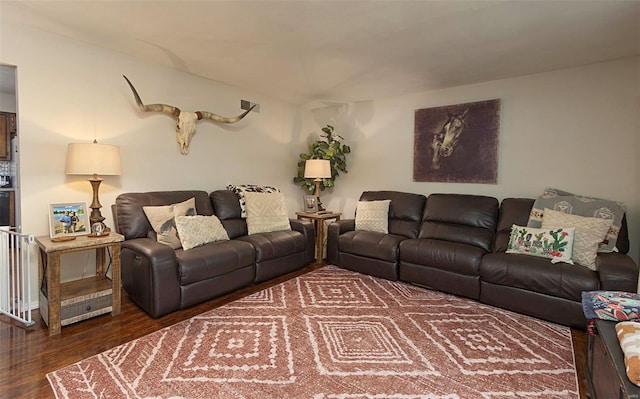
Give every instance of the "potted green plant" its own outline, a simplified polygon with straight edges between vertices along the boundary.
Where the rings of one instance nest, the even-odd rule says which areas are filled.
[[[327,188],[333,188],[335,184],[334,182],[341,172],[347,173],[347,166],[346,155],[351,152],[350,147],[342,143],[343,137],[334,132],[334,126],[328,125],[321,129],[324,134],[320,134],[321,140],[312,141],[309,145],[309,153],[300,153],[297,165],[297,176],[293,178],[295,183],[299,183],[302,188],[309,192],[313,192],[315,188],[315,184],[314,179],[304,179],[305,161],[311,159],[324,159],[330,161],[331,169],[331,178],[321,179],[320,188],[323,192]]]

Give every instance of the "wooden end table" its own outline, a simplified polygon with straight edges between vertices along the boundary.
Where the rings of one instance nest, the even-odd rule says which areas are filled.
[[[341,213],[332,212],[320,213],[316,213],[296,212],[297,218],[300,219],[308,219],[312,221],[315,225],[316,229],[316,262],[321,263],[324,257],[324,249],[325,233],[324,222],[327,220],[335,219],[335,221],[340,221]]]
[[[598,335],[594,336],[589,333],[588,338],[586,374],[590,386],[592,399],[607,399],[640,398],[640,387],[631,383],[627,376],[624,361],[624,356],[617,337],[615,329],[616,322],[600,320],[598,318],[595,322]]]
[[[110,234],[100,237],[77,236],[75,240],[59,242],[54,242],[47,236],[35,237],[40,253],[38,259],[39,266],[40,298],[40,313],[43,319],[48,326],[50,336],[59,334],[62,326],[99,315],[111,312],[112,316],[120,315],[121,305],[121,280],[120,261],[121,243],[125,237],[112,231]],[[89,277],[60,284],[61,254],[90,250],[96,250],[96,275]],[[111,281],[107,278],[106,273],[110,263],[111,269]]]

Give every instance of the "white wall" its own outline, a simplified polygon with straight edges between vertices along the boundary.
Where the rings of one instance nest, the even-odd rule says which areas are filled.
[[[323,202],[328,209],[341,210],[348,217],[353,217],[358,197],[363,190],[388,189],[427,194],[441,192],[478,194],[494,196],[500,199],[507,197],[537,197],[545,187],[555,187],[576,193],[623,201],[627,204],[631,243],[630,255],[638,262],[640,230],[640,160],[639,84],[640,58],[636,57],[578,68],[563,70],[372,101],[312,110],[310,118],[305,120],[303,130],[307,132],[317,131],[327,123],[334,124],[354,152],[349,158],[349,173],[338,178],[333,192],[323,193]],[[490,99],[501,98],[501,126],[499,148],[499,172],[498,185],[413,182],[414,111],[418,109]]]
[[[95,137],[99,142],[121,146],[122,177],[106,176],[100,188],[100,199],[106,224],[112,225],[110,206],[121,192],[181,189],[199,189],[207,191],[224,188],[228,184],[267,184],[279,186],[288,197],[291,214],[299,207],[299,191],[291,180],[293,175],[290,148],[299,130],[299,108],[266,96],[197,77],[168,68],[144,63],[134,58],[3,21],[0,30],[0,62],[17,66],[20,152],[22,231],[36,235],[48,235],[48,204],[60,202],[91,202],[91,188],[85,177],[64,175],[67,144],[73,142],[91,142]],[[260,113],[250,113],[244,120],[232,125],[222,125],[209,121],[199,121],[188,156],[180,155],[175,137],[175,120],[169,115],[139,112],[123,74],[131,80],[146,103],[168,103],[190,111],[205,110],[228,116],[241,114],[240,99],[246,99],[260,104]],[[92,257],[74,257],[73,265],[62,269],[62,281],[77,278],[93,270]],[[37,299],[37,264],[32,266],[33,285],[32,298]]]

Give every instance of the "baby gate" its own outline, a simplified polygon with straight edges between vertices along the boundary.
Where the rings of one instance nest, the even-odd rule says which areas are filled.
[[[30,326],[34,324],[31,317],[30,296],[30,245],[34,240],[33,235],[22,234],[12,231],[6,225],[0,228],[0,313],[8,316],[22,323],[26,326]]]

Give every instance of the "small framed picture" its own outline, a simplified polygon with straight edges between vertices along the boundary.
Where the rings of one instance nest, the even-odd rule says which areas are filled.
[[[303,198],[303,208],[304,212],[309,213],[314,213],[318,212],[318,210],[317,197],[313,195],[304,195]]]
[[[70,236],[88,235],[90,233],[88,225],[88,216],[86,203],[59,203],[59,204],[49,204],[49,216],[50,238],[56,238]]]

